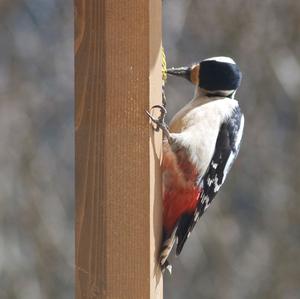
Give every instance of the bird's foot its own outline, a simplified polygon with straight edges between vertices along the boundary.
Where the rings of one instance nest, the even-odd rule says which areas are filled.
[[[154,105],[150,110],[150,112],[149,112],[147,111],[145,111],[147,115],[156,126],[157,127],[153,127],[155,131],[159,131],[160,128],[169,141],[172,139],[168,127],[165,121],[165,117],[167,113],[167,111],[165,107],[160,105]],[[161,113],[159,117],[157,118],[153,117],[150,113],[154,108],[159,108]]]
[[[165,116],[167,113],[167,111],[165,107],[160,105],[154,105],[150,110],[150,112],[146,111],[145,111],[147,115],[156,126],[154,129],[155,131],[159,131],[160,128],[163,132],[166,130],[168,130],[168,128],[165,121]],[[157,118],[153,117],[151,113],[155,108],[159,108],[160,110],[160,116]]]

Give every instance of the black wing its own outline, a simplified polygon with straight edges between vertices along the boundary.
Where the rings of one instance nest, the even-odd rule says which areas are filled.
[[[179,255],[190,233],[193,229],[197,221],[202,215],[208,207],[224,182],[227,175],[232,166],[232,165],[238,154],[242,137],[244,124],[244,117],[238,106],[233,111],[228,120],[221,125],[217,140],[214,154],[206,172],[199,183],[202,190],[197,209],[194,215],[183,215],[179,223],[177,231],[178,243],[176,250],[176,254]]]

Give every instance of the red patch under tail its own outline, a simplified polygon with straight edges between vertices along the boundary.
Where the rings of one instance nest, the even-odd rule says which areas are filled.
[[[164,144],[163,171],[164,190],[163,197],[163,220],[164,228],[169,235],[173,230],[180,217],[185,213],[194,213],[196,208],[201,191],[196,184],[198,173],[196,169],[189,160],[186,151],[183,149],[179,149],[174,153],[168,144]]]

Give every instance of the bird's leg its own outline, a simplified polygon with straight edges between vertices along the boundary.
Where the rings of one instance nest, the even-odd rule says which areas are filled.
[[[163,107],[166,107],[166,96],[165,91],[165,87],[163,84],[162,89],[162,103]]]
[[[159,108],[161,113],[159,117],[158,118],[154,118],[148,111],[145,111],[147,115],[151,120],[152,122],[156,124],[157,127],[153,129],[156,131],[159,131],[160,128],[163,132],[163,133],[167,138],[170,144],[173,143],[174,140],[169,131],[169,129],[165,121],[165,116],[167,113],[167,111],[165,107],[160,105],[155,105],[149,110],[151,111],[155,108]]]

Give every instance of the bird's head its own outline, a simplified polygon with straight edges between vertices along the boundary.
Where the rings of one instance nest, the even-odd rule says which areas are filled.
[[[242,75],[237,64],[231,58],[227,57],[219,56],[221,57],[214,57],[206,59],[187,67],[172,68],[167,70],[167,74],[178,76],[185,78],[189,81],[195,85],[200,89],[202,93],[208,96],[232,96],[240,85],[242,77]]]

